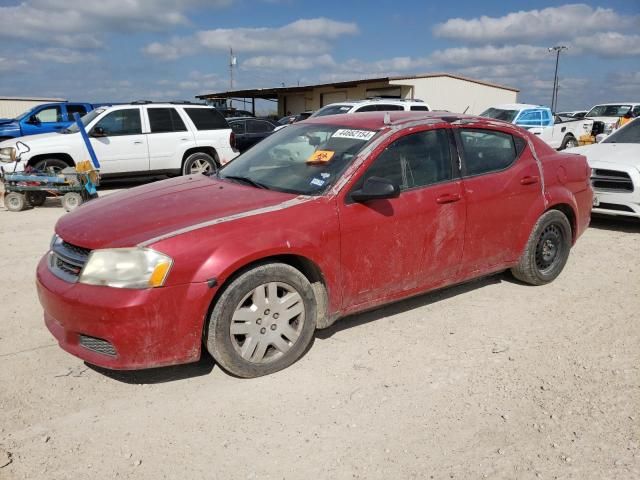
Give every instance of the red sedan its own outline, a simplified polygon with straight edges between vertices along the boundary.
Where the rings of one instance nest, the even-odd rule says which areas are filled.
[[[90,202],[59,220],[51,247],[38,266],[37,281],[46,324],[64,349],[92,364],[115,369],[136,369],[198,361],[203,344],[223,369],[242,377],[254,377],[284,369],[302,356],[318,328],[325,328],[343,316],[509,268],[517,279],[536,286],[550,282],[562,272],[573,244],[589,225],[592,200],[588,166],[583,156],[558,153],[523,129],[505,123],[477,117],[410,112],[374,113],[328,116],[291,125],[263,141],[211,176],[187,176],[143,186]]]

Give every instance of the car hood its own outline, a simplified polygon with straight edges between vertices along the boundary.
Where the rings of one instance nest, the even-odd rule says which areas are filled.
[[[564,150],[568,153],[575,153],[583,155],[587,157],[588,162],[597,162],[614,163],[629,166],[640,167],[640,144],[630,143],[601,143],[597,144],[589,145]]]
[[[166,180],[108,195],[89,202],[61,218],[56,226],[56,233],[69,243],[89,249],[124,247],[131,247],[177,231],[207,222],[211,222],[252,211],[281,205],[286,206],[286,202],[296,199],[296,195],[251,187],[200,175]]]
[[[15,119],[5,118],[0,118],[0,125],[11,123],[17,123]]]

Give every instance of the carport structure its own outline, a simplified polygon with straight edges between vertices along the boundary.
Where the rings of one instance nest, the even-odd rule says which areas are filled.
[[[237,90],[199,95],[195,98],[221,105],[229,101],[238,101],[251,105],[251,109],[255,114],[255,105],[256,99],[278,102],[278,116],[283,116],[288,113],[297,114],[305,111],[316,110],[328,104],[349,100],[357,100],[369,98],[420,99],[428,103],[432,109],[477,114],[493,105],[517,102],[518,89],[447,73],[433,73],[408,76],[380,77],[311,85]]]

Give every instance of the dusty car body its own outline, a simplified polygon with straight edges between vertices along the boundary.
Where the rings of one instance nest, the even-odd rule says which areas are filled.
[[[564,267],[570,248],[589,224],[592,196],[585,157],[559,153],[523,129],[485,118],[413,112],[375,113],[313,118],[272,135],[219,171],[219,176],[188,176],[148,185],[101,198],[60,219],[52,245],[37,267],[37,284],[46,324],[64,349],[90,363],[113,369],[134,369],[198,361],[203,344],[226,371],[247,378],[283,369],[299,358],[310,344],[315,329],[329,326],[340,317],[508,268],[527,283],[540,284],[553,280]],[[121,254],[125,271],[134,255],[154,258],[141,283],[130,283],[124,275],[90,274],[96,270],[116,268]]]

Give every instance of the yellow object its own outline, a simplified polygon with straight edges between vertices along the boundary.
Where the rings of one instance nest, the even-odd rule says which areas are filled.
[[[579,137],[579,145],[587,145],[595,143],[595,137],[591,135],[587,134],[586,134]]]
[[[157,265],[154,270],[150,277],[148,282],[150,287],[159,287],[163,285],[167,274],[171,266],[171,262],[162,262]]]
[[[334,151],[317,150],[307,159],[306,163],[326,163],[330,161],[333,157],[335,153]]]

